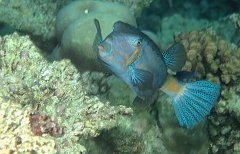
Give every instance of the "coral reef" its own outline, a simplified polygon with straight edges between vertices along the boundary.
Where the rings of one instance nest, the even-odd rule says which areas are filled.
[[[36,135],[40,135],[37,129],[41,126],[41,132],[46,134],[43,136],[50,134],[59,138],[54,139],[57,148],[56,150],[60,153],[68,152],[73,153],[85,153],[86,149],[78,142],[81,139],[87,139],[98,136],[103,130],[108,130],[119,125],[119,118],[127,119],[132,115],[133,111],[132,109],[122,105],[116,106],[111,106],[109,102],[102,102],[96,95],[107,91],[110,86],[104,84],[107,84],[106,80],[101,79],[105,76],[101,73],[95,72],[80,72],[71,64],[69,60],[63,60],[59,62],[50,63],[39,53],[39,49],[31,42],[28,36],[19,36],[16,32],[12,35],[0,37],[1,46],[0,47],[1,55],[0,74],[2,81],[0,82],[1,86],[0,93],[1,91],[3,97],[24,106],[26,105],[31,106],[32,110],[37,110],[44,115],[42,117],[35,113],[35,117],[31,117],[30,119]],[[62,133],[60,127],[58,130],[58,125],[55,134],[52,129],[52,124],[55,124],[55,122],[59,124],[59,126],[64,127],[64,135],[60,137]],[[34,124],[35,120],[41,123]],[[45,114],[51,116],[51,119],[47,116]],[[47,121],[47,126],[43,125]]]
[[[46,137],[36,136],[32,133],[31,134],[31,129],[29,125],[29,116],[31,112],[31,108],[29,107],[22,108],[20,104],[12,103],[14,102],[4,100],[3,97],[4,97],[0,92],[0,131],[1,129],[0,138],[0,153],[4,154],[9,153],[37,153],[41,154],[48,153],[55,153],[57,152],[55,148],[55,141],[52,137],[44,136]]]
[[[47,127],[45,127],[42,122],[48,122],[49,124],[58,123],[58,126],[64,127],[64,135],[57,138],[53,138],[54,144],[58,153],[84,153],[91,152],[91,149],[97,149],[102,153],[107,153],[102,149],[111,149],[112,152],[121,152],[128,151],[132,153],[133,151],[153,153],[151,151],[164,152],[168,151],[160,139],[161,133],[154,122],[154,116],[150,117],[148,111],[137,115],[132,109],[122,105],[132,106],[131,104],[136,95],[130,90],[128,86],[115,76],[111,75],[107,75],[97,72],[80,72],[71,64],[69,60],[63,60],[58,62],[48,63],[44,56],[40,54],[40,50],[31,42],[28,36],[19,36],[16,32],[12,35],[0,37],[0,48],[1,54],[0,74],[2,79],[0,91],[5,99],[9,99],[13,102],[15,102],[22,106],[31,106],[31,107],[36,116],[29,119],[30,114],[29,112],[27,125],[29,126],[29,133],[33,134],[29,122],[35,119],[37,123],[34,128],[35,135],[39,135],[39,125],[43,126],[40,132],[45,132],[42,136],[52,137]],[[98,139],[107,137],[112,140],[111,146],[106,143],[110,140],[105,140],[105,146],[99,147],[103,140],[99,141]],[[120,148],[113,145],[123,146]],[[117,130],[122,132],[117,134]],[[88,144],[92,143],[96,146],[90,145]],[[124,91],[118,90],[123,88]],[[136,115],[132,118],[133,113]],[[51,120],[47,115],[51,116]],[[161,149],[158,145],[162,145]],[[42,117],[37,112],[41,113]],[[41,136],[35,136],[40,138]]]
[[[65,136],[56,139],[57,150],[62,153],[68,152],[75,153],[79,151],[79,140],[88,140],[91,138],[96,137],[101,134],[105,130],[109,130],[112,128],[117,127],[120,123],[119,119],[125,119],[125,121],[132,115],[133,111],[131,108],[127,108],[121,105],[119,106],[111,106],[109,102],[102,103],[96,96],[91,98],[86,96],[80,99],[73,102],[70,102],[56,106],[50,103],[46,108],[47,113],[52,113],[53,117],[57,117],[62,126],[64,126]],[[91,149],[85,149],[88,151]],[[93,148],[92,146],[88,148]]]
[[[33,1],[29,0],[18,0],[14,1],[0,1],[0,13],[1,17],[0,22],[3,22],[8,24],[18,30],[26,32],[29,34],[37,36],[45,40],[48,40],[54,37],[54,31],[55,19],[56,15],[60,8],[73,1],[73,0],[56,1],[40,0]],[[146,7],[150,4],[152,0],[144,1],[138,1],[118,0],[114,0],[114,2],[117,2],[129,7],[135,15],[139,16],[141,13],[142,9]],[[104,0],[107,1],[113,2],[112,0]]]
[[[76,96],[75,100],[80,99],[84,94],[95,95],[106,91],[110,88],[106,80],[102,80],[106,77],[103,73],[93,72],[89,72],[79,73],[77,69],[71,64],[69,60],[65,60],[58,62],[50,63],[40,54],[40,50],[31,42],[28,36],[20,37],[16,32],[12,35],[0,37],[1,46],[0,44],[0,74],[1,80],[0,84],[1,88],[0,91],[3,93],[4,97],[14,100],[16,100],[23,105],[27,104],[31,104],[37,108],[42,105],[50,103],[67,102],[73,101],[73,98],[68,96]]]
[[[90,149],[89,153],[95,154],[102,153],[141,153],[139,154],[146,153],[161,153],[168,154],[172,153],[168,151],[163,142],[160,138],[162,138],[162,133],[157,126],[155,121],[154,114],[149,114],[149,111],[145,110],[144,111],[138,112],[134,112],[133,116],[127,119],[119,119],[119,126],[109,130],[101,133],[99,136],[94,139],[95,143],[103,149],[105,150],[103,151],[97,151],[96,149],[88,148],[89,149]]]
[[[240,115],[239,89],[239,78],[240,72],[238,68],[240,67],[239,59],[240,57],[240,48],[233,44],[232,44],[218,36],[211,28],[203,31],[193,31],[175,34],[175,41],[181,41],[184,45],[187,52],[187,60],[186,64],[183,69],[191,70],[196,71],[196,79],[208,78],[207,79],[221,84],[222,88],[221,92],[221,96],[212,113],[208,118],[208,125],[207,129],[209,133],[209,143],[210,153],[239,153],[239,141],[240,137],[239,133]]]
[[[190,69],[196,72],[196,79],[207,79],[221,84],[222,88],[221,97],[210,115],[200,124],[189,130],[179,127],[174,112],[171,99],[160,91],[158,98],[153,105],[152,110],[136,111],[130,107],[135,95],[120,79],[112,75],[88,71],[82,72],[77,70],[75,66],[71,64],[70,60],[64,60],[50,63],[43,57],[47,56],[31,41],[29,36],[21,36],[16,33],[8,36],[0,37],[0,131],[0,153],[89,153],[93,154],[104,153],[205,153],[229,153],[240,153],[240,108],[239,95],[240,91],[239,78],[239,62],[240,49],[226,40],[236,43],[230,39],[220,38],[224,35],[234,36],[239,28],[239,14],[234,14],[230,16],[234,26],[227,17],[215,25],[206,20],[196,20],[190,19],[185,16],[174,15],[160,20],[153,18],[162,25],[161,29],[147,17],[147,22],[159,30],[158,35],[161,41],[163,47],[170,43],[173,32],[182,31],[175,34],[175,41],[182,41],[187,52],[188,59],[184,69]],[[53,38],[56,12],[72,0],[58,1],[0,1],[0,8],[1,22],[5,22],[17,29],[45,39]],[[150,4],[151,0],[145,1],[127,0],[105,0],[124,4],[129,7],[135,16],[139,15],[142,8]],[[180,1],[172,4],[173,9],[182,5]],[[198,30],[212,24],[214,29]],[[184,2],[184,8],[188,8],[190,2]],[[211,6],[201,11],[206,14],[207,10],[211,10]],[[195,29],[196,30],[188,32],[183,31]],[[89,8],[84,13],[90,13]],[[216,35],[215,28],[219,28]],[[227,26],[229,21],[232,27]],[[93,62],[97,64],[96,58]],[[189,29],[189,25],[194,25]]]
[[[240,48],[238,48],[232,44],[225,40],[222,39],[210,28],[204,31],[193,31],[181,33],[175,33],[175,42],[181,41],[182,42],[187,53],[187,60],[183,70],[189,70],[196,71],[196,78],[201,79],[206,77],[209,80],[218,83],[222,83],[227,84],[237,82],[240,75],[240,69],[236,69],[240,67],[239,59],[240,57]]]

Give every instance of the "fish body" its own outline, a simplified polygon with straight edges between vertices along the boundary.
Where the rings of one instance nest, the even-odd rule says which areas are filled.
[[[167,68],[164,62],[164,59],[161,52],[151,39],[137,29],[129,25],[119,21],[114,24],[113,28],[113,32],[106,37],[98,47],[98,56],[100,63],[109,69],[127,83],[132,90],[142,99],[148,99],[158,88],[164,84],[167,76]]]
[[[190,77],[194,74],[187,72],[183,72],[179,73],[179,79],[169,75],[168,76],[167,69],[168,68],[174,71],[180,71],[184,65],[186,60],[186,53],[183,46],[180,42],[175,44],[167,50],[163,52],[161,52],[155,43],[146,35],[138,29],[120,21],[113,24],[113,32],[108,35],[103,41],[101,35],[100,25],[95,18],[95,23],[97,30],[98,42],[96,51],[100,63],[128,84],[131,89],[137,94],[139,98],[145,100],[151,97],[155,91],[159,88],[173,99],[175,112],[181,126],[185,125],[189,127],[199,122],[209,113],[220,93],[220,85],[207,81],[185,82],[181,81],[183,77]]]

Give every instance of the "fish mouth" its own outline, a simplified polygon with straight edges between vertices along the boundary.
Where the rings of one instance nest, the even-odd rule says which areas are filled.
[[[98,47],[99,52],[106,52],[105,48],[103,44],[100,44]]]
[[[112,43],[108,40],[110,39],[106,39],[105,41],[98,45],[98,53],[101,58],[104,58],[110,56],[112,52]]]
[[[99,53],[98,51],[99,56],[103,58],[104,57],[106,57],[107,53],[106,46],[105,48],[104,44],[100,44],[98,47],[98,49]]]

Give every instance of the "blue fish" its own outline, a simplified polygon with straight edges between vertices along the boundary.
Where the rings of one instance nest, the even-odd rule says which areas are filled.
[[[172,76],[167,73],[167,69],[171,69],[173,71],[180,71],[186,62],[186,53],[181,42],[176,43],[166,51],[161,52],[155,43],[146,35],[136,28],[120,21],[114,23],[112,32],[103,40],[101,36],[101,32],[100,25],[97,19],[94,20],[96,26],[98,42],[96,50],[98,58],[101,64],[123,80],[138,96],[140,98],[144,100],[149,99],[158,88],[159,88],[172,98],[176,115],[181,126],[185,126],[188,128],[204,119],[205,116],[209,114],[220,94],[220,85],[204,80],[192,82],[186,82],[181,78],[185,76],[191,77],[194,73],[184,72],[179,72],[180,76],[179,78]]]

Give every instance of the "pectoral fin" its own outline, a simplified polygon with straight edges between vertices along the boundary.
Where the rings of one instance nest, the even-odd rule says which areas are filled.
[[[144,70],[134,68],[133,66],[129,66],[131,77],[131,79],[133,86],[137,86],[139,90],[143,91],[144,90],[150,89],[154,86],[152,85],[153,83],[153,77],[152,73],[149,72]]]

